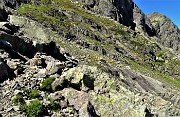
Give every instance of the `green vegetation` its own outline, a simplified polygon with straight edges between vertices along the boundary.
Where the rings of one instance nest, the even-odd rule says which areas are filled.
[[[30,89],[30,95],[29,93],[30,97],[30,98],[35,99],[33,98],[38,98],[40,95],[38,90],[36,90],[32,89],[31,91]]]
[[[40,87],[42,90],[48,91],[52,91],[51,83],[52,85],[52,82],[56,79],[53,77],[48,77],[50,78],[46,78],[42,83]]]
[[[19,10],[19,14],[24,15],[25,15],[32,18],[33,19],[45,24],[51,27],[56,28],[57,28],[57,31],[59,27],[60,28],[63,30],[64,30],[68,31],[66,27],[70,26],[70,21],[68,21],[66,16],[59,12],[51,6],[49,4],[49,6],[44,5],[38,6],[26,4],[24,4]]]
[[[127,35],[128,33],[123,30],[122,27],[117,26],[110,29],[114,32],[115,35],[120,35],[118,34],[123,35]]]
[[[158,49],[158,44],[153,41],[149,38],[140,34],[133,35],[132,31],[126,27],[110,19],[93,14],[80,7],[77,7],[77,5],[80,6],[80,4],[73,1],[67,0],[51,0],[53,1],[45,0],[37,0],[37,5],[29,4],[24,4],[19,8],[18,12],[19,14],[27,16],[44,24],[52,27],[52,29],[64,34],[69,34],[69,29],[83,29],[83,31],[89,33],[89,35],[85,35],[80,39],[91,44],[91,45],[95,45],[102,46],[107,52],[109,57],[103,56],[101,52],[97,51],[97,52],[90,50],[92,48],[85,49],[81,49],[74,46],[75,43],[65,42],[57,41],[61,46],[66,48],[68,52],[73,55],[80,56],[86,56],[86,64],[97,66],[98,68],[103,69],[99,61],[102,58],[111,65],[115,66],[119,66],[118,60],[114,60],[113,56],[119,55],[119,53],[115,50],[114,45],[121,47],[125,50],[127,50],[123,53],[122,57],[128,56],[128,59],[133,59],[132,61],[126,60],[129,62],[124,64],[127,65],[131,64],[131,67],[139,71],[145,75],[150,75],[155,78],[157,77],[162,80],[168,82],[177,86],[179,81],[177,80],[172,80],[175,74],[178,78],[179,73],[178,68],[179,62],[175,60],[171,60],[171,58],[167,58],[167,54],[163,51]],[[51,84],[53,79],[48,79],[48,78],[42,82],[41,89],[44,90],[51,91]],[[62,11],[68,12],[70,17],[72,13],[75,17],[70,20],[68,18]],[[155,59],[149,54],[149,50],[155,53]],[[99,31],[93,28],[93,24],[94,24],[100,27]],[[91,33],[100,38],[100,41],[93,38],[95,37],[91,36]],[[115,40],[108,36],[114,33]],[[82,23],[81,21],[83,18],[86,22]],[[151,63],[156,67],[152,68]],[[151,73],[152,69],[156,69],[156,70]],[[72,33],[78,33],[73,30]],[[128,52],[128,55],[123,54]],[[130,58],[129,55],[133,55]]]
[[[45,110],[43,104],[38,100],[34,100],[30,102],[31,103],[25,106],[24,107],[23,111],[24,109],[28,117],[38,117],[44,115],[46,111]]]
[[[132,68],[137,71],[143,74],[145,74],[145,75],[161,81],[169,86],[180,88],[180,80],[176,79],[169,75],[161,73],[161,72],[155,69],[153,70],[148,66],[144,66],[140,65],[135,62],[131,60],[128,60],[130,64],[131,68]]]
[[[38,90],[32,89],[28,89],[24,88],[23,91],[23,93],[25,93],[29,95],[31,99],[38,98],[40,95]]]
[[[51,110],[59,110],[60,109],[59,105],[55,103],[55,102],[52,98],[48,98],[50,102],[48,105],[46,105],[47,108]]]
[[[112,20],[102,17],[92,14],[79,7],[75,6],[77,5],[73,3],[69,0],[55,0],[49,1],[43,0],[39,0],[38,2],[38,6],[36,5],[25,4],[20,7],[18,11],[19,14],[28,16],[29,17],[39,21],[42,22],[46,23],[46,25],[50,25],[54,27],[59,27],[61,31],[62,30],[68,32],[67,27],[72,26],[70,27],[78,26],[76,25],[82,23],[76,19],[76,21],[70,20],[68,20],[67,16],[63,15],[64,14],[60,11],[63,10],[64,10],[77,14],[85,19],[91,20],[94,23],[99,25],[106,30],[109,30],[116,33],[117,34],[126,35],[127,33],[127,32],[123,30],[124,26],[121,25],[116,23]]]
[[[21,94],[17,94],[12,100],[13,103],[18,104],[24,104],[25,102],[22,95]]]

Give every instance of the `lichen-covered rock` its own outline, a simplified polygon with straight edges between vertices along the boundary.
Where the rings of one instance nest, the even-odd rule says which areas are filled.
[[[134,95],[134,94],[123,87],[118,85],[119,83],[112,79],[108,74],[101,71],[96,68],[98,67],[96,67],[89,66],[85,65],[77,67],[73,68],[66,72],[62,75],[63,77],[69,79],[71,83],[81,83],[79,82],[84,76],[82,75],[89,75],[90,78],[93,78],[94,89],[91,89],[88,93],[84,92],[83,88],[83,84],[81,87],[83,91],[78,91],[74,89],[70,88],[71,89],[67,88],[62,91],[63,96],[67,99],[70,104],[74,105],[75,108],[79,110],[79,116],[85,117],[86,116],[88,117],[89,114],[87,110],[88,101],[92,101],[94,108],[96,112],[97,116],[121,116],[119,115],[126,116],[136,116],[138,117],[143,116],[145,107],[145,105],[139,105],[139,103],[133,104],[132,108],[131,106],[127,107],[127,105],[131,105],[133,103]],[[86,86],[85,84],[84,87]]]
[[[95,74],[92,73],[97,70],[97,68],[93,68],[85,66],[81,67],[75,67],[71,69],[66,72],[63,73],[61,77],[67,79],[67,80],[70,84],[70,86],[81,90],[86,91],[93,90],[94,88],[94,81],[96,77],[95,78]]]

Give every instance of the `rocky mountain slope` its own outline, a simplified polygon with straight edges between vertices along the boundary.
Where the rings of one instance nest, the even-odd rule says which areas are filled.
[[[180,51],[180,30],[178,28],[170,19],[163,15],[159,13],[155,12],[156,13],[149,14],[148,16],[151,21],[152,24],[156,32],[157,37],[159,38],[158,42],[165,46],[169,48],[171,48],[175,51],[179,53]]]
[[[7,117],[22,116],[37,117],[41,116],[64,117],[114,117],[149,117],[158,116],[162,117],[169,116],[180,116],[180,99],[179,95],[180,81],[179,33],[179,29],[166,17],[157,13],[146,16],[131,0],[57,0],[0,0],[0,83],[0,116]]]

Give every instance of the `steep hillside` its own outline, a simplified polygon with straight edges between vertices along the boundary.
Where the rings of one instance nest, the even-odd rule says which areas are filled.
[[[52,1],[44,0],[1,0],[0,17],[0,48],[1,52],[0,69],[1,74],[0,77],[1,84],[0,85],[0,116],[13,116],[17,115],[26,116],[41,116],[45,115],[54,117],[63,116],[97,117],[100,116],[112,117],[111,116],[133,117],[166,116],[180,116],[180,99],[179,95],[180,81],[180,62],[177,48],[173,51],[160,41],[161,39],[160,33],[153,22],[153,17],[147,16],[130,0],[116,0],[112,1],[100,0],[50,0]],[[167,41],[168,44],[170,39],[168,36]]]

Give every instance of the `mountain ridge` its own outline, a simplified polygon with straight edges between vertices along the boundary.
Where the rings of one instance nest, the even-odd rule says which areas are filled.
[[[72,1],[66,0],[52,0],[54,1],[40,0],[36,1],[32,0],[28,1],[24,0],[20,1],[14,0],[9,1],[5,0],[1,0],[3,12],[0,11],[0,14],[8,14],[6,15],[0,15],[0,44],[1,50],[0,71],[2,76],[0,76],[1,83],[0,84],[0,116],[14,116],[18,115],[25,116],[41,116],[45,115],[54,117],[61,116],[78,116],[82,117],[99,116],[121,116],[126,117],[135,116],[139,117],[158,116],[180,116],[179,106],[180,104],[179,93],[180,83],[179,79],[180,73],[179,71],[180,63],[178,55],[179,50],[173,51],[162,43],[159,37],[155,37],[153,30],[158,34],[155,27],[141,10],[137,7],[133,9],[135,4],[131,1],[121,0],[109,1],[105,0],[106,4],[102,4],[102,0],[97,1],[95,0],[76,0]],[[127,16],[129,11],[125,12],[127,8],[131,9],[130,16]],[[105,9],[100,5],[111,6]],[[123,3],[118,5],[114,2]],[[100,11],[103,13],[95,13]],[[112,11],[116,11],[109,14]]]

